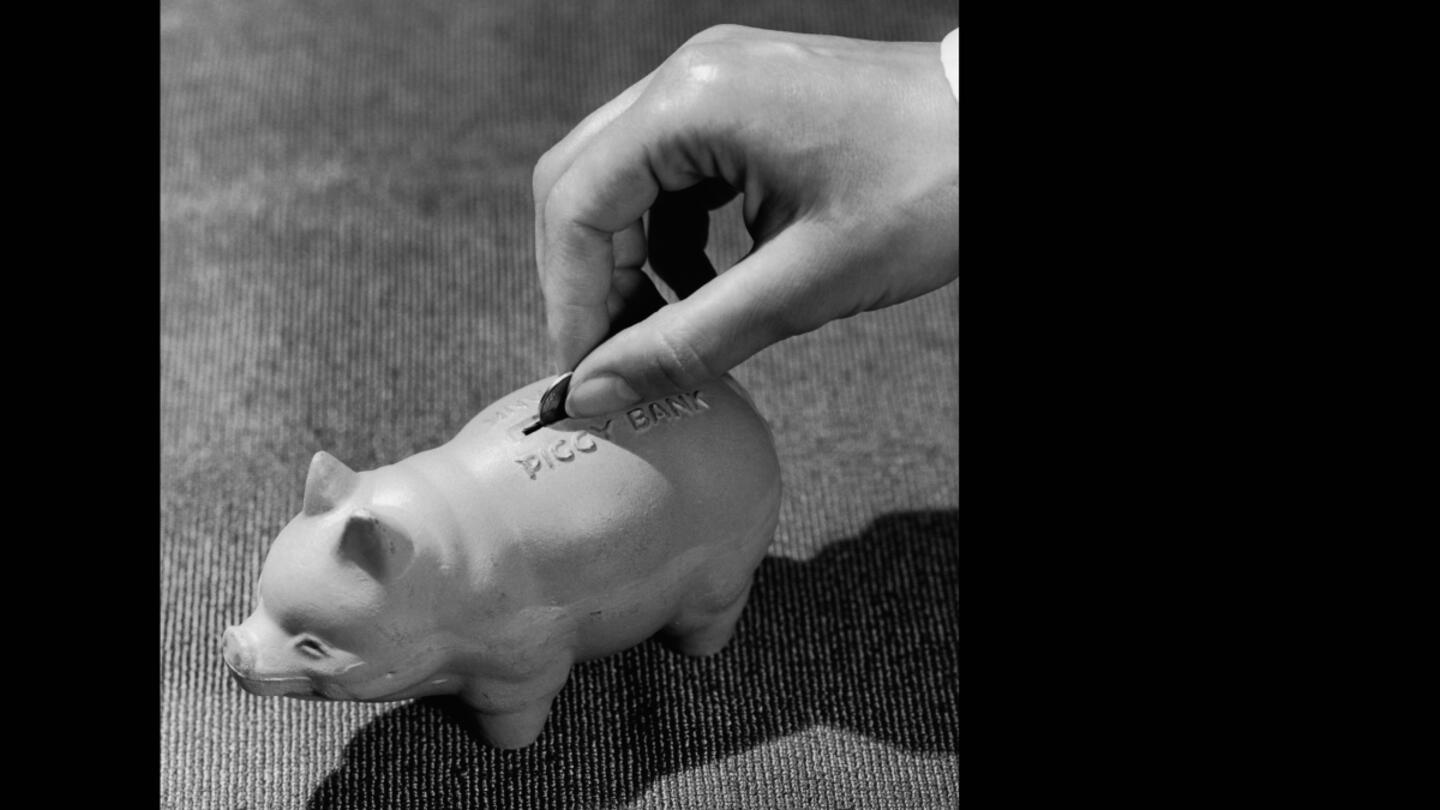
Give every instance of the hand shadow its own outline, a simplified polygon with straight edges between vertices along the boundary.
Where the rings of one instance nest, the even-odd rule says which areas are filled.
[[[760,566],[750,600],[729,646],[713,658],[691,659],[651,641],[614,656],[578,665],[557,699],[544,732],[534,746],[514,751],[495,750],[476,737],[473,717],[456,699],[426,699],[402,705],[373,719],[347,744],[343,764],[327,776],[310,797],[308,809],[371,807],[524,808],[553,806],[612,807],[636,798],[659,777],[723,758],[819,724],[847,729],[911,751],[954,752],[958,751],[958,631],[959,525],[957,509],[882,516],[859,537],[838,541],[806,563],[768,556]]]

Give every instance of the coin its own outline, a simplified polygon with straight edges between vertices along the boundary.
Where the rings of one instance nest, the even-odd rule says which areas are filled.
[[[567,372],[558,377],[545,391],[540,398],[537,422],[523,431],[527,435],[536,430],[567,418],[565,410],[565,404],[572,372]]]

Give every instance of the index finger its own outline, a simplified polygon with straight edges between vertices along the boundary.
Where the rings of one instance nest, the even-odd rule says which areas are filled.
[[[617,117],[626,111],[646,88],[656,74],[652,72],[588,115],[563,138],[546,151],[537,162],[533,175],[532,193],[535,204],[535,228],[537,265],[543,262],[544,208],[553,185],[588,143]]]
[[[607,299],[615,266],[615,235],[634,223],[655,202],[661,187],[649,159],[650,139],[623,115],[593,137],[556,181],[543,205],[540,274],[552,347],[563,369],[573,369],[585,355],[605,338],[610,328]]]

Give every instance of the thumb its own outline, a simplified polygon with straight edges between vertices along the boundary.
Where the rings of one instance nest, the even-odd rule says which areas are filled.
[[[785,338],[815,329],[832,319],[858,310],[841,299],[835,285],[823,283],[830,272],[821,248],[825,241],[808,238],[804,226],[794,225],[683,300],[665,306],[640,323],[623,330],[595,348],[575,368],[565,410],[574,417],[599,416],[699,385],[717,378],[762,349]]]

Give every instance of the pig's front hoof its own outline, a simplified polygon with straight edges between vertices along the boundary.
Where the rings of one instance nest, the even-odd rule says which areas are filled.
[[[682,634],[677,631],[667,632],[663,639],[667,645],[678,652],[691,657],[708,657],[720,653],[733,637],[735,627],[731,624],[723,627],[709,627]]]
[[[521,711],[498,714],[478,713],[479,725],[484,735],[493,746],[503,749],[517,749],[526,747],[534,743],[544,729],[551,703],[547,700],[543,706],[529,708]]]

